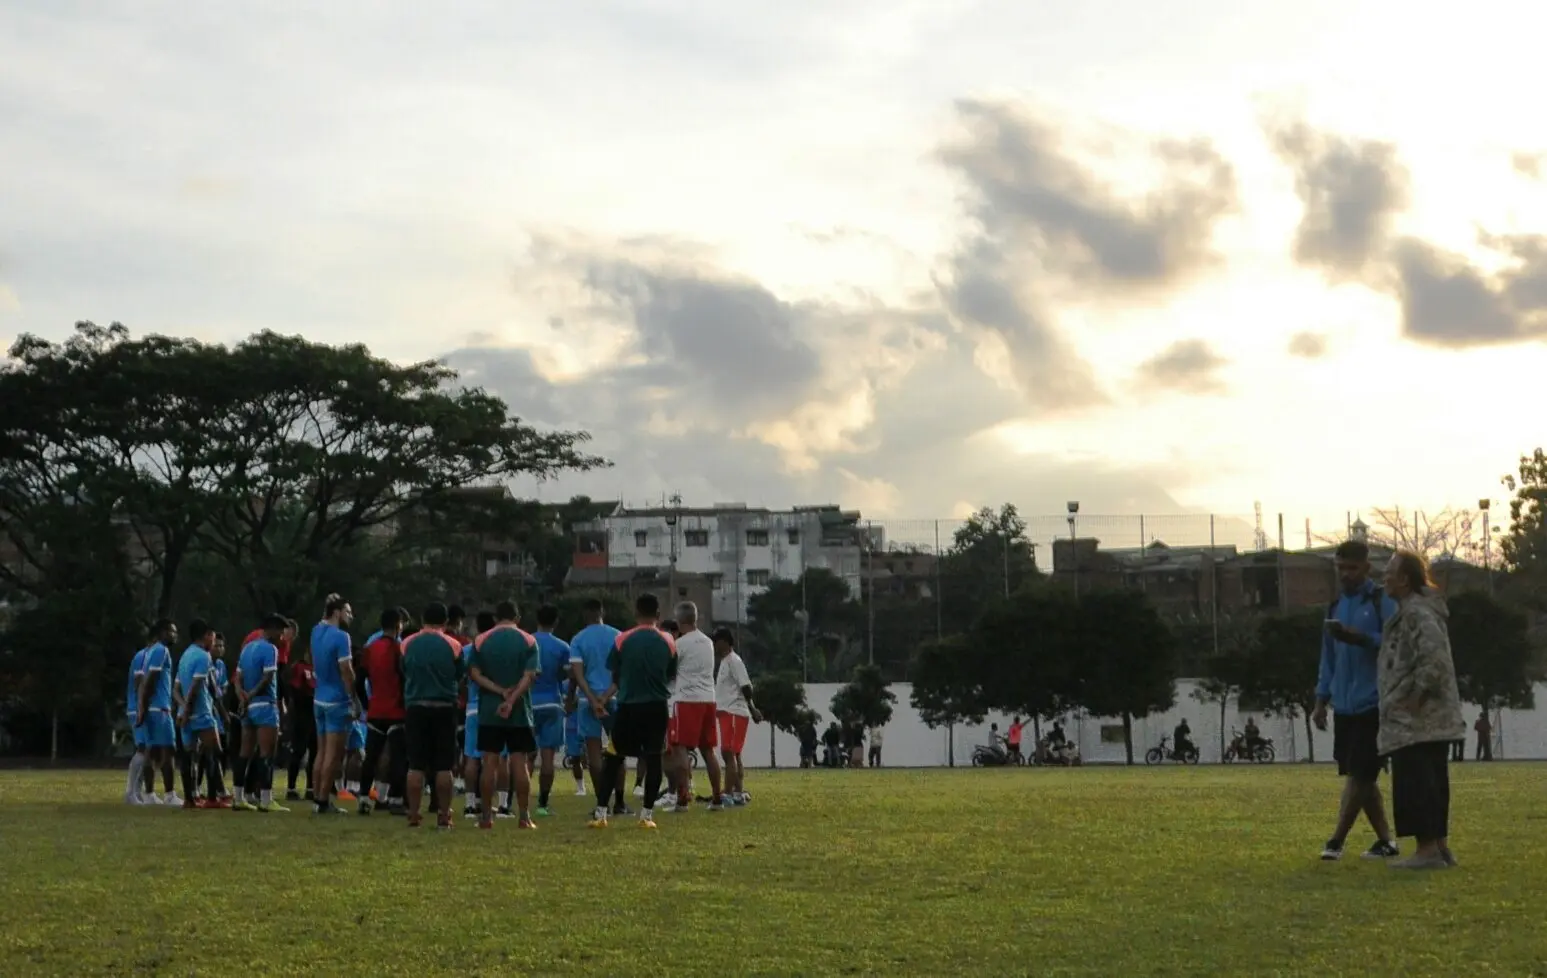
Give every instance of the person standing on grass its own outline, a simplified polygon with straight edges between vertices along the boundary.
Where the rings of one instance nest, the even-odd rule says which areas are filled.
[[[238,698],[241,723],[239,756],[233,770],[237,796],[234,806],[237,810],[285,813],[289,810],[274,803],[272,795],[274,762],[279,729],[278,672],[278,642],[286,629],[286,619],[276,614],[266,617],[257,638],[246,643],[239,655],[234,684]]]
[[[718,740],[716,683],[715,674],[716,658],[714,642],[698,628],[698,609],[692,601],[684,601],[676,606],[676,618],[679,634],[675,641],[678,667],[676,676],[672,726],[674,739],[671,745],[678,786],[676,812],[687,812],[693,799],[690,754],[697,749],[705,762],[711,789],[709,811],[722,811],[722,773],[717,754]]]
[[[212,660],[209,650],[214,634],[206,622],[197,619],[188,627],[192,643],[183,653],[179,661],[174,696],[179,706],[177,727],[184,732],[185,753],[181,764],[185,798],[183,808],[210,808],[223,807],[224,788],[216,756],[220,747],[209,683]],[[193,755],[196,750],[209,773],[209,787],[204,801],[198,801]]]
[[[582,741],[594,789],[597,797],[610,797],[615,786],[620,810],[623,806],[626,771],[621,766],[617,770],[617,784],[608,786],[605,793],[600,780],[606,770],[603,747],[610,740],[617,709],[617,700],[600,698],[614,683],[609,664],[620,630],[603,623],[604,607],[599,599],[587,599],[581,607],[585,626],[571,638],[570,675],[577,696],[576,727]]]
[[[1482,709],[1474,725],[1474,729],[1477,735],[1476,760],[1483,761],[1492,761],[1492,726],[1486,709]]]
[[[317,741],[317,755],[311,781],[314,800],[314,814],[324,815],[344,814],[331,798],[336,780],[342,773],[346,743],[353,721],[361,712],[356,696],[352,646],[348,632],[353,617],[351,604],[336,593],[325,598],[324,617],[313,629],[311,636],[311,656],[316,682],[314,697],[314,713]]]
[[[463,665],[462,649],[456,639],[445,632],[448,615],[445,605],[438,602],[426,607],[419,630],[405,642],[403,661],[405,693],[408,770],[406,790],[409,828],[422,825],[420,808],[426,782],[432,786],[431,806],[437,813],[437,829],[451,830],[452,767],[457,755],[456,738],[459,682]]]
[[[870,739],[868,753],[869,766],[873,768],[880,767],[882,763],[883,734],[882,727],[870,727]],[[1015,752],[1019,753],[1019,743],[1012,748]]]
[[[281,666],[281,687],[288,699],[287,714],[289,719],[287,800],[294,801],[302,797],[296,790],[298,776],[304,765],[307,781],[305,800],[313,800],[312,768],[317,758],[318,743],[315,716],[314,696],[316,687],[316,678],[311,662],[303,655],[294,653],[288,667]],[[288,682],[283,678],[288,672]]]
[[[399,809],[404,794],[407,769],[405,739],[406,706],[403,697],[403,677],[401,633],[406,617],[399,608],[383,611],[379,620],[380,630],[368,640],[362,655],[362,670],[369,684],[370,694],[367,703],[367,733],[365,757],[361,773],[362,785],[374,784],[376,791],[376,806]],[[369,815],[374,807],[368,793],[359,802],[359,814]],[[389,756],[385,779],[381,777],[383,752]]]
[[[724,766],[725,804],[744,805],[750,800],[745,790],[742,755],[750,724],[762,720],[753,700],[753,688],[743,660],[735,650],[733,631],[722,627],[713,634],[713,647],[717,662],[715,680],[719,742]]]
[[[605,760],[605,770],[598,781],[597,805],[588,826],[599,829],[608,827],[608,796],[616,789],[621,800],[620,775],[624,757],[635,756],[645,770],[644,803],[639,816],[640,828],[654,830],[653,808],[659,794],[669,715],[670,686],[677,674],[678,661],[674,638],[659,628],[659,601],[653,594],[641,594],[635,601],[636,627],[619,635],[607,665],[613,681],[596,700],[595,712],[599,715],[616,694],[618,705],[611,744]]]
[[[1022,748],[1023,734],[1025,723],[1020,716],[1014,716],[1008,728],[1006,738],[1007,750],[1013,761],[1019,762],[1023,760]],[[871,752],[873,759],[870,766],[879,766],[879,746],[874,738],[879,729],[872,731]]]
[[[469,663],[470,703],[476,691],[478,750],[482,765],[481,784],[486,803],[478,828],[492,829],[494,816],[489,798],[493,795],[499,770],[508,764],[513,781],[519,829],[535,829],[530,810],[530,776],[526,757],[535,747],[531,690],[539,668],[539,646],[534,636],[518,628],[519,612],[514,602],[502,601],[495,607],[496,626],[478,636]]]
[[[147,760],[150,770],[146,778],[147,788],[153,789],[155,773],[159,770],[162,775],[164,791],[160,801],[164,805],[181,805],[183,800],[177,796],[173,784],[172,761],[176,747],[176,729],[173,720],[172,679],[173,667],[170,647],[178,638],[177,626],[169,619],[161,619],[152,628],[152,646],[145,650],[139,686],[137,715],[138,723],[144,728],[147,747]]]
[[[530,693],[536,745],[540,755],[539,792],[537,814],[544,817],[552,816],[549,805],[555,774],[555,754],[565,746],[565,715],[561,685],[572,655],[571,647],[552,633],[559,619],[558,608],[544,604],[537,612],[537,631],[534,636],[538,655],[538,665]]]
[[[478,745],[479,698],[476,694],[470,696],[465,679],[459,690],[457,740],[459,752],[454,789],[459,780],[464,794],[464,818],[481,818],[485,806],[495,811],[496,797],[480,798],[481,763]],[[458,633],[451,631],[448,624],[447,634],[460,644],[461,673],[465,678],[476,646]],[[497,620],[493,612],[481,611],[475,615],[475,628],[477,635],[482,635],[495,627]],[[508,776],[502,762],[497,768],[497,786],[508,785]],[[447,613],[461,613],[454,605]]]
[[[579,715],[577,696],[573,682],[567,679],[563,685],[565,759],[575,781],[575,796],[584,798],[588,793],[585,786],[585,748],[583,740],[580,736],[578,723]]]
[[[1385,571],[1385,590],[1398,604],[1398,610],[1386,624],[1385,639],[1379,650],[1379,751],[1391,764],[1393,813],[1398,837],[1414,837],[1418,845],[1412,857],[1389,864],[1394,868],[1416,870],[1449,868],[1457,864],[1448,844],[1450,793],[1447,764],[1451,743],[1466,732],[1446,622],[1448,611],[1443,597],[1430,579],[1425,560],[1411,551],[1398,550]]]
[[[1313,723],[1325,732],[1329,705],[1333,713],[1334,754],[1340,775],[1345,779],[1335,831],[1322,850],[1323,861],[1335,861],[1342,856],[1347,835],[1363,811],[1377,837],[1365,857],[1379,860],[1397,856],[1378,783],[1384,764],[1377,747],[1380,727],[1380,698],[1377,666],[1385,624],[1396,611],[1396,603],[1370,580],[1369,549],[1363,541],[1349,540],[1339,545],[1333,555],[1343,593],[1329,605],[1322,644]]]
[[[145,727],[138,722],[139,698],[139,687],[144,674],[144,664],[147,648],[135,652],[129,665],[126,698],[126,711],[134,747],[127,775],[127,781],[124,799],[126,804],[139,805],[151,803],[153,784],[146,777],[148,744]]]

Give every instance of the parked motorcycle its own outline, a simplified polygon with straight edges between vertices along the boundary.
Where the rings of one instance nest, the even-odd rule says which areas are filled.
[[[1271,738],[1261,738],[1256,745],[1248,746],[1244,735],[1238,730],[1233,729],[1231,742],[1226,749],[1222,759],[1226,763],[1233,763],[1238,760],[1245,762],[1273,763],[1276,756]]]
[[[1054,747],[1046,736],[1038,741],[1036,750],[1033,757],[1033,764],[1040,766],[1078,766],[1081,762],[1080,754],[1077,746],[1072,742],[1066,740],[1064,744]]]
[[[1150,765],[1159,764],[1166,760],[1171,760],[1186,764],[1195,764],[1199,763],[1201,755],[1196,745],[1190,745],[1186,750],[1179,752],[1170,748],[1170,737],[1162,737],[1159,746],[1151,749],[1145,754],[1145,764]]]
[[[1012,754],[1000,745],[977,745],[973,750],[971,760],[972,766],[1018,766],[1025,762],[1019,754]]]

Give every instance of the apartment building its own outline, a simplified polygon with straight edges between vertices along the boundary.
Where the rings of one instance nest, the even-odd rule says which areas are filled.
[[[577,544],[573,567],[590,573],[602,568],[634,581],[645,571],[657,580],[679,574],[703,579],[711,596],[712,616],[718,622],[745,622],[748,602],[777,579],[796,580],[806,569],[823,568],[842,578],[857,596],[861,586],[864,548],[884,549],[884,530],[862,524],[860,513],[833,505],[799,506],[789,510],[773,510],[733,503],[701,507],[673,504],[635,509],[620,505],[604,517],[576,527]]]

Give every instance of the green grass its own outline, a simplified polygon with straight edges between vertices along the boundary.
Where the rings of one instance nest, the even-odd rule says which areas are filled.
[[[751,773],[755,804],[747,810],[662,817],[658,834],[621,819],[607,832],[587,831],[569,779],[561,773],[557,816],[534,833],[477,833],[465,821],[447,836],[385,816],[318,821],[299,811],[289,816],[131,809],[116,803],[122,776],[74,773],[0,773],[0,975],[307,973],[565,975],[1083,975],[1123,978],[1145,975],[1547,975],[1544,766],[1467,764],[1453,770],[1455,872],[1408,876],[1356,859],[1324,865],[1317,861],[1339,785],[1326,767]],[[1370,841],[1361,826],[1349,846]]]

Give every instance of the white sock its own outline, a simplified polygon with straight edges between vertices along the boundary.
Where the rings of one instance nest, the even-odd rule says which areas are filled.
[[[479,800],[477,794],[466,794],[466,806],[470,808],[477,809],[479,806]]]
[[[649,808],[642,808],[640,815],[640,820],[653,820],[653,809]]]
[[[272,804],[272,791],[268,789],[263,789],[260,794],[260,803],[265,806],[268,806]]]
[[[375,785],[377,800],[379,804],[385,804],[389,803],[390,786],[387,782],[383,782],[377,781]]]
[[[140,782],[145,759],[143,754],[137,753],[132,757],[128,772],[127,792],[132,797],[139,797],[141,793],[141,786]]]
[[[509,807],[509,791],[498,791],[498,806],[501,810]]]
[[[358,795],[360,790],[360,785],[358,781],[349,781],[346,785],[347,789],[350,793]]]

